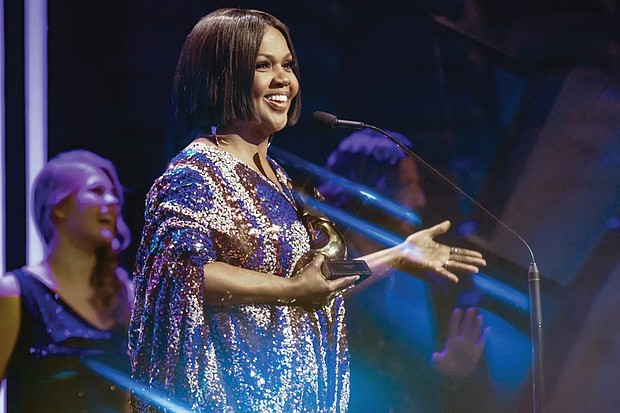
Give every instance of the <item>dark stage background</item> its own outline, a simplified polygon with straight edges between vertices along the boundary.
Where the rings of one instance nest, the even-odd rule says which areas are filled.
[[[320,166],[347,131],[321,131],[310,126],[312,111],[321,110],[403,133],[414,142],[416,152],[515,229],[532,246],[541,270],[545,324],[545,361],[549,412],[613,411],[620,401],[616,385],[620,380],[620,332],[618,328],[620,263],[620,83],[619,3],[615,1],[451,0],[417,1],[245,1],[229,2],[187,1],[49,1],[49,156],[74,148],[86,148],[113,160],[127,189],[125,215],[133,235],[132,246],[122,259],[129,270],[141,231],[144,195],[168,162],[190,139],[173,117],[170,95],[172,75],[182,43],[199,17],[220,6],[250,7],[269,11],[289,25],[300,60],[302,100],[301,123],[277,135],[273,144]],[[432,174],[424,172],[424,185],[430,205],[421,215],[426,226],[449,217],[456,225],[448,239],[483,250],[491,262],[485,274],[523,295],[527,293],[527,267],[531,259],[523,246],[478,208],[456,194]],[[528,346],[529,316],[510,299],[502,301],[477,290],[472,303],[482,306],[490,323],[496,316],[511,328],[492,330],[487,357],[491,393],[479,397],[479,411],[530,411]],[[23,152],[23,99],[18,91],[20,67],[19,28],[20,2],[5,1],[7,41],[7,123],[8,211],[17,211],[7,224],[7,268],[17,268],[25,263],[23,199],[23,174],[10,158]],[[503,380],[505,373],[494,370],[494,357],[510,354],[513,345],[520,358],[514,363],[523,374]],[[446,301],[446,312],[451,308],[456,291],[448,291]]]

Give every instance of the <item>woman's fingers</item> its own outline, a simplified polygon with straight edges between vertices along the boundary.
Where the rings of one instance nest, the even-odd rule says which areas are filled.
[[[455,283],[458,283],[459,279],[457,275],[448,270],[447,268],[443,267],[435,267],[434,270],[436,273],[451,281]]]
[[[461,309],[457,307],[452,312],[451,317],[449,321],[449,336],[453,337],[457,337],[459,334],[459,332],[461,324],[462,310]]]
[[[320,254],[316,254],[316,255],[311,262],[311,263],[316,269],[320,271],[324,274],[322,270],[323,270],[323,265],[325,261],[325,257],[324,255],[319,253]]]
[[[438,224],[427,229],[426,228],[427,233],[432,237],[430,238],[434,238],[447,232],[451,225],[449,219]]]
[[[479,267],[486,265],[486,260],[482,259],[482,254],[476,251],[461,248],[451,247],[448,259],[444,262],[444,267],[451,270],[461,270],[476,273],[479,271]]]
[[[352,276],[348,276],[336,279],[337,280],[328,280],[331,284],[332,289],[335,291],[339,291],[346,288],[358,280],[359,280],[360,276],[359,275],[356,275]]]
[[[476,324],[477,317],[477,313],[476,308],[470,307],[465,311],[465,315],[463,319],[462,326],[462,334],[467,335],[471,335],[471,333],[475,333],[477,336],[480,332],[481,323],[476,333]]]
[[[453,255],[462,256],[477,257],[482,258],[482,254],[478,251],[461,248],[455,247],[451,247],[450,250],[450,254]]]

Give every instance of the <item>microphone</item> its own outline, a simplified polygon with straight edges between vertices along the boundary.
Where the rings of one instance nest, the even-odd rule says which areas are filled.
[[[318,111],[313,112],[313,123],[315,126],[329,129],[333,129],[338,127],[342,128],[357,129],[363,129],[368,127],[364,123],[356,121],[342,120],[331,114],[324,112]]]
[[[534,265],[535,265],[534,255],[528,243],[511,228],[453,182],[404,144],[384,130],[372,125],[357,121],[340,120],[334,115],[316,110],[313,114],[314,125],[325,128],[338,128],[336,127],[362,129],[366,128],[375,130],[388,138],[404,151],[406,154],[421,164],[428,170],[438,177],[454,190],[466,198],[483,211],[495,221],[520,240],[525,245],[528,250]]]
[[[544,388],[542,326],[542,312],[539,271],[531,248],[527,242],[515,231],[472,197],[405,145],[381,128],[357,121],[340,120],[334,115],[316,110],[313,114],[314,125],[331,129],[339,127],[343,128],[360,129],[368,128],[377,131],[392,141],[408,155],[446,183],[450,187],[470,201],[496,222],[522,242],[528,250],[531,257],[531,262],[528,269],[528,289],[530,305],[530,320],[532,351],[532,385],[533,413],[541,412],[544,395]]]

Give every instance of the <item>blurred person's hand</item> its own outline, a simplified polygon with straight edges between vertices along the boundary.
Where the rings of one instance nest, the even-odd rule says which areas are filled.
[[[470,375],[476,367],[480,359],[484,349],[486,338],[490,330],[489,327],[482,330],[483,318],[474,306],[466,310],[463,317],[463,310],[459,308],[454,309],[450,318],[448,336],[444,347],[441,352],[435,352],[432,357],[432,361],[434,366],[444,377],[462,379]]]

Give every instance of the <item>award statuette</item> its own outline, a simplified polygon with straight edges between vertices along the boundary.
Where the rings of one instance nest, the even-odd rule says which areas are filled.
[[[296,271],[300,269],[314,258],[318,254],[324,255],[326,260],[323,272],[328,279],[335,279],[347,276],[358,275],[361,277],[354,284],[358,284],[370,276],[372,272],[365,261],[361,260],[346,260],[347,248],[343,237],[336,228],[334,223],[330,219],[314,210],[310,211],[305,205],[301,204],[301,219],[308,230],[310,237],[311,251],[298,261]],[[319,192],[315,190],[315,196],[320,197]]]

